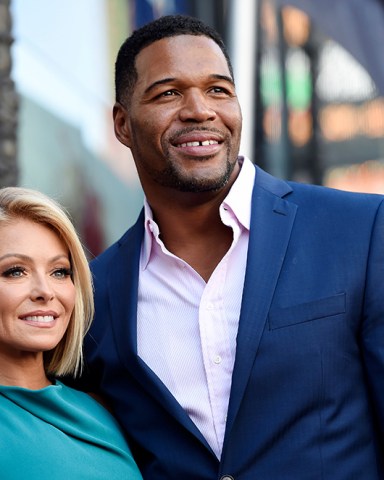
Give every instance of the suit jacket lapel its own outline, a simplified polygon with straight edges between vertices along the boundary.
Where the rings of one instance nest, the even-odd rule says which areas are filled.
[[[248,251],[247,266],[237,340],[237,345],[227,422],[226,435],[229,434],[237,413],[253,366],[264,327],[279,275],[284,259],[296,212],[297,206],[281,198],[292,191],[291,187],[285,182],[276,179],[257,168],[256,180],[252,200],[252,216]]]
[[[143,233],[143,229],[144,217],[142,211],[137,222],[122,238],[119,242],[118,248],[113,259],[109,265],[109,269],[107,273],[108,291],[111,308],[112,327],[114,332],[115,341],[120,358],[125,365],[130,366],[135,358],[137,351],[136,321],[137,315],[138,289],[138,279],[141,244]]]
[[[138,293],[138,282],[141,247],[144,231],[144,214],[142,211],[137,222],[120,241],[119,250],[115,261],[111,262],[108,273],[109,299],[111,305],[112,319],[112,326],[114,333],[115,341],[121,362],[130,373],[152,397],[171,413],[180,423],[197,437],[211,450],[205,439],[188,415],[153,371],[142,361],[137,352],[137,315]]]

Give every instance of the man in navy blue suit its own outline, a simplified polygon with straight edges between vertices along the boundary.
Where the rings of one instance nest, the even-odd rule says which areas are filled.
[[[116,60],[116,101],[113,111],[116,138],[131,150],[145,195],[145,204],[137,222],[122,238],[92,262],[95,283],[96,317],[85,343],[88,385],[105,396],[128,435],[134,456],[146,480],[384,480],[384,222],[383,197],[376,195],[356,194],[278,180],[239,155],[242,118],[227,50],[217,33],[197,19],[167,15],[135,31],[123,44]]]

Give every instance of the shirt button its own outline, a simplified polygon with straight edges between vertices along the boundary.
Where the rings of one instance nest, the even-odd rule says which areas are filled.
[[[235,480],[234,477],[233,477],[229,475],[225,475],[223,476],[222,476],[220,480]]]
[[[216,364],[220,364],[222,361],[222,359],[220,355],[216,355],[214,358],[214,363]]]

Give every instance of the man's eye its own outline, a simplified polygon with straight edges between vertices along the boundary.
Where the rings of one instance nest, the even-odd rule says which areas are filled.
[[[223,93],[227,94],[229,93],[228,90],[222,87],[214,87],[210,90],[214,93]]]
[[[168,90],[166,91],[161,93],[160,96],[161,97],[173,96],[177,94],[176,93],[174,90]]]
[[[69,268],[58,268],[60,269],[56,269],[52,274],[55,278],[65,278],[71,276],[72,276],[73,271]]]
[[[3,277],[14,278],[18,278],[23,276],[25,272],[25,269],[22,267],[16,266],[14,266],[4,271],[2,274]]]

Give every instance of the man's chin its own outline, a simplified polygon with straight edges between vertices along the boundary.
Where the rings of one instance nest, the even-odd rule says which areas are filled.
[[[213,192],[218,191],[225,187],[228,182],[229,178],[229,174],[227,174],[219,178],[211,179],[204,178],[200,178],[179,179],[173,186],[176,190],[183,192],[196,193]]]

